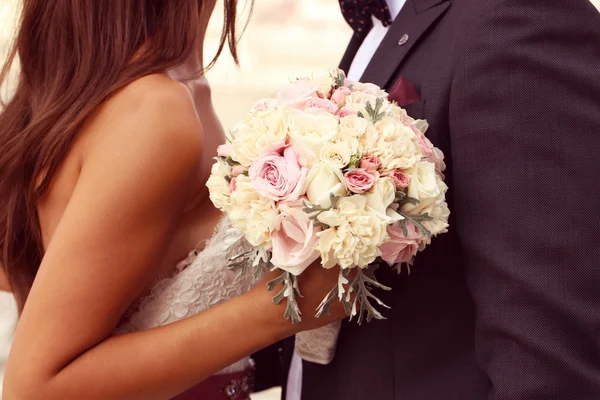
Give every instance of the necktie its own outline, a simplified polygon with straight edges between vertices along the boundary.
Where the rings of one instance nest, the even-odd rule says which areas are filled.
[[[381,21],[382,25],[387,27],[393,22],[391,16],[386,0],[339,0],[342,13],[346,21],[354,31],[356,36],[364,36],[369,32],[373,25],[371,15]]]

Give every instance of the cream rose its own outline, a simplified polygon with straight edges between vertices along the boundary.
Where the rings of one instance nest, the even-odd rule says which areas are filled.
[[[408,196],[420,201],[417,205],[407,204],[403,207],[403,211],[413,214],[422,214],[427,213],[431,214],[436,201],[444,196],[447,189],[446,184],[437,176],[434,163],[424,161],[420,161],[417,165],[410,179],[407,192]]]
[[[373,190],[365,194],[367,203],[367,207],[380,214],[386,215],[388,207],[394,202],[396,193],[396,186],[392,178],[388,177],[380,177]]]
[[[255,111],[250,114],[231,131],[231,142],[232,146],[231,155],[232,159],[238,162],[247,168],[257,159],[264,149],[269,147],[274,143],[285,140],[287,133],[287,128],[285,114],[282,109],[277,109],[269,108],[261,111]]]
[[[215,207],[226,212],[230,210],[230,173],[230,168],[228,164],[221,160],[217,160],[213,165],[211,169],[211,174],[206,183],[206,185],[209,190],[209,196]]]
[[[319,160],[324,163],[330,165],[335,168],[341,169],[347,166],[353,153],[352,144],[348,142],[343,141],[339,141],[335,143],[328,143],[324,144],[320,151]]]
[[[355,115],[352,115],[341,118],[339,125],[340,134],[343,134],[354,137],[359,137],[363,135],[367,130],[371,124],[370,121]]]
[[[322,265],[326,268],[331,268],[338,264],[341,268],[351,268],[357,266],[361,268],[365,268],[381,255],[379,247],[387,238],[386,223],[374,212],[367,209],[367,201],[365,196],[355,195],[349,197],[341,198],[338,208],[322,212],[317,219],[331,228],[318,233],[319,241],[318,248],[322,261]]]
[[[236,189],[230,194],[231,210],[227,213],[232,224],[243,232],[250,244],[257,247],[271,248],[271,237],[274,222],[277,216],[277,211],[274,201],[260,195],[252,186],[250,178],[244,175],[239,175],[236,179]]]
[[[345,196],[347,191],[344,183],[344,177],[339,169],[325,163],[318,163],[312,167],[307,177],[306,195],[310,203],[326,208],[330,206],[330,194]]]
[[[312,108],[305,111],[294,109],[290,110],[287,121],[288,121],[290,136],[294,145],[298,148],[299,153],[306,159],[306,166],[311,167],[318,157],[321,147],[326,143],[334,141],[339,130],[338,117],[324,110],[316,108]]]

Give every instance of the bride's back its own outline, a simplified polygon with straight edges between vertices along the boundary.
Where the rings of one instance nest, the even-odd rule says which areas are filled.
[[[163,74],[153,74],[136,80],[124,88],[96,110],[79,131],[73,144],[39,202],[37,207],[44,248],[47,248],[76,187],[82,164],[87,154],[94,151],[94,146],[102,146],[102,141],[107,139],[106,131],[115,131],[125,124],[135,125],[137,120],[178,118],[188,120],[197,119],[196,110],[189,92],[185,86]],[[197,168],[194,174],[198,177],[187,190],[185,203],[181,205],[181,217],[173,234],[173,240],[163,259],[157,260],[156,275],[170,274],[178,261],[182,260],[188,252],[212,233],[219,214],[211,205],[206,195],[203,177],[207,175],[203,160],[208,154],[203,151],[197,162]],[[194,133],[201,141],[202,133],[198,124],[198,128]],[[140,179],[152,179],[152,176],[141,176]],[[177,108],[176,115],[167,111]],[[208,108],[211,99],[207,99],[207,106],[199,106]],[[119,148],[115,146],[113,151],[118,152]],[[157,115],[156,110],[164,112]]]

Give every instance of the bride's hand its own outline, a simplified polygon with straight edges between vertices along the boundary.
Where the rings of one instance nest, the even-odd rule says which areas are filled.
[[[298,284],[302,297],[295,297],[300,307],[301,315],[302,319],[300,323],[293,324],[289,321],[284,320],[283,314],[288,301],[285,298],[277,307],[280,312],[279,317],[281,322],[289,325],[294,333],[307,330],[315,329],[328,324],[348,317],[341,302],[336,300],[331,307],[328,314],[316,318],[317,308],[328,293],[334,288],[338,281],[339,273],[339,268],[325,269],[322,267],[318,259],[302,273],[298,278]],[[263,284],[259,285],[259,289],[266,291],[266,283],[278,277],[282,273],[279,270],[268,273]],[[274,290],[268,293],[270,300],[283,287],[280,283]]]

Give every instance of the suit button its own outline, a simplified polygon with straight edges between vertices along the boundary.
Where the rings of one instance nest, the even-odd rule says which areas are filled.
[[[409,35],[407,34],[403,34],[400,38],[398,42],[398,45],[401,46],[407,43],[409,39]]]

